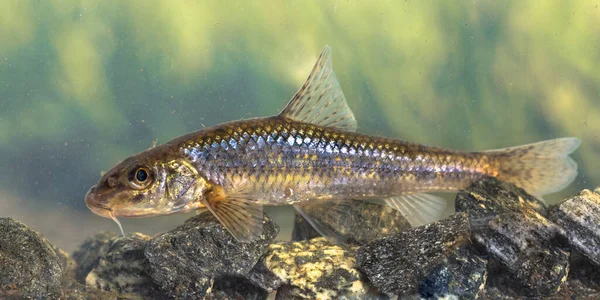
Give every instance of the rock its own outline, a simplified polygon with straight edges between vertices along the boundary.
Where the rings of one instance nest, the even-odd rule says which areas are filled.
[[[566,232],[570,245],[579,251],[593,263],[597,266],[600,266],[600,194],[587,190],[585,190],[550,209],[549,219],[560,226]]]
[[[215,280],[211,293],[206,296],[206,299],[228,299],[251,300],[258,300],[267,299],[268,293],[263,289],[254,284],[249,280],[243,277],[223,277]]]
[[[487,260],[481,256],[471,247],[462,247],[453,252],[443,263],[433,268],[419,284],[419,293],[422,298],[427,299],[434,299],[456,297],[459,299],[476,299],[482,291],[485,285],[487,276]]]
[[[25,225],[11,218],[0,218],[0,298],[19,297],[35,298],[39,299],[56,298],[60,295],[60,288],[63,272],[60,259],[50,244],[37,233]]]
[[[103,248],[107,246],[116,235],[112,233],[103,232],[97,234],[92,237],[86,239],[73,253],[72,257],[76,263],[75,278],[80,284],[85,284],[85,280],[90,271],[98,264],[101,252],[105,251]]]
[[[372,297],[380,293],[374,292],[371,286],[355,266],[355,252],[359,247],[347,244],[341,245],[334,245],[323,237],[300,242],[282,242],[271,245],[259,264],[263,264],[265,268],[277,276],[283,286],[279,288],[276,299],[362,299]]]
[[[382,239],[376,240],[360,248],[356,257],[357,266],[366,274],[373,285],[383,292],[389,295],[410,295],[418,293],[419,283],[432,269],[445,261],[451,253],[460,247],[469,243],[471,234],[467,213],[453,215],[448,219],[433,223],[406,231]]]
[[[600,299],[600,271],[597,266],[590,264],[588,260],[581,253],[574,252],[571,256],[571,266],[569,271],[569,275],[565,283],[557,294],[551,297],[551,299],[559,300],[562,299]]]
[[[460,192],[456,195],[455,208],[456,212],[467,212],[472,219],[478,219],[492,216],[496,216],[500,214],[514,212],[521,212],[526,207],[535,211],[542,215],[546,215],[546,206],[543,202],[528,194],[524,190],[519,188],[513,184],[500,181],[494,178],[483,178]]]
[[[246,276],[247,278],[260,287],[270,293],[278,289],[283,283],[282,279],[269,270],[265,265],[264,255],[255,266],[251,270]]]
[[[303,290],[297,287],[289,285],[282,285],[278,290],[276,295],[275,300],[297,300],[310,299],[311,296],[315,296],[311,293]]]
[[[189,219],[181,226],[152,239],[145,250],[145,255],[150,263],[150,275],[153,281],[158,284],[165,295],[172,298],[199,299],[204,297],[212,286],[215,278],[227,276],[245,276],[255,265],[279,230],[276,224],[265,215],[261,239],[252,243],[239,243],[231,235],[208,211]]]
[[[80,284],[73,279],[72,284],[67,288],[63,288],[62,294],[60,299],[71,300],[111,300],[124,299],[123,295],[113,292],[103,291],[91,288],[86,288],[84,285]]]
[[[112,292],[129,297],[151,299],[161,299],[163,297],[158,288],[150,279],[148,274],[149,270],[149,266],[144,254],[144,250],[151,238],[139,233],[134,233],[123,237],[114,237],[100,250],[98,263],[90,273],[86,276],[86,285],[100,290]]]
[[[332,224],[340,232],[351,241],[358,244],[364,244],[373,240],[404,231],[412,227],[400,212],[386,205],[364,201],[352,201],[352,204],[343,207],[345,216],[343,225],[336,220],[327,220],[328,214],[323,214],[321,221],[327,224]],[[294,228],[292,234],[292,241],[306,240],[321,236],[301,215],[296,212]]]
[[[63,280],[74,278],[77,266],[77,265],[73,258],[70,257],[68,253],[57,247],[46,240],[51,246],[53,250],[54,250],[58,257],[60,262],[61,268],[63,271]]]
[[[513,282],[509,284],[519,288],[514,289],[525,296],[531,297],[548,296],[557,292],[566,278],[569,267],[569,254],[566,250],[566,238],[563,231],[560,227],[546,219],[541,213],[546,213],[545,205],[512,184],[500,182],[494,179],[484,179],[473,184],[463,191],[459,192],[456,198],[456,212],[468,212],[473,224],[478,224],[473,233],[474,240],[484,247],[491,256],[510,272],[512,276],[506,276]]]
[[[553,300],[574,299],[586,299],[593,300],[600,299],[600,271],[579,254],[575,253],[572,256],[572,263],[568,278],[561,288],[556,294],[546,297],[534,297],[537,299],[549,299]],[[513,275],[498,265],[490,267],[489,273],[494,275],[488,279],[488,283],[479,299],[490,300],[502,299],[511,300],[522,299],[524,298],[518,290],[519,287],[513,285],[513,280],[509,278]]]

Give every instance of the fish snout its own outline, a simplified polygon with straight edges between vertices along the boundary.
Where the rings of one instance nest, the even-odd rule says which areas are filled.
[[[85,196],[85,201],[86,205],[93,213],[103,217],[110,217],[109,214],[109,209],[107,208],[98,201],[97,194],[97,185],[93,185],[88,191]]]

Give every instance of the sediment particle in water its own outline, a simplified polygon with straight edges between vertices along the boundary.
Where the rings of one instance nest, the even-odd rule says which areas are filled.
[[[468,212],[471,219],[481,226],[473,227],[473,239],[488,251],[492,259],[496,260],[512,275],[508,277],[518,293],[530,297],[548,296],[556,293],[566,279],[569,268],[569,253],[566,249],[566,238],[562,229],[543,216],[546,212],[545,206],[535,198],[527,194],[521,189],[512,184],[500,182],[495,179],[485,179],[475,183],[463,191],[459,192],[456,198],[456,211]]]
[[[600,194],[587,190],[583,191],[567,199],[563,202],[551,208],[549,218],[553,222],[559,225],[566,233],[570,245],[581,253],[594,264],[600,267]]]
[[[10,218],[0,218],[0,298],[7,298],[13,295],[24,298],[45,299],[59,298],[60,288],[63,273],[60,260],[51,244],[43,238],[39,234],[22,223]]]
[[[145,250],[145,255],[150,264],[150,275],[153,281],[158,284],[165,295],[172,298],[193,299],[205,297],[210,291],[216,279],[226,276],[246,276],[254,266],[280,230],[273,221],[265,215],[263,222],[263,232],[259,240],[251,243],[239,243],[233,237],[216,219],[210,212],[206,212],[189,219],[182,225],[151,240]]]
[[[361,247],[356,256],[357,265],[368,277],[370,282],[381,291],[389,295],[409,296],[418,293],[419,285],[422,279],[435,267],[441,264],[458,248],[469,243],[470,234],[469,219],[466,213],[458,213],[445,220],[440,221],[406,231],[384,238],[376,240]]]

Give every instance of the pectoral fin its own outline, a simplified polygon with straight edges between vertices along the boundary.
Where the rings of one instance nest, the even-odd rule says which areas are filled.
[[[207,198],[205,202],[206,206],[221,223],[232,235],[237,241],[246,243],[255,241],[259,239],[263,231],[263,206],[255,199],[240,197],[241,194],[236,194],[224,195],[221,191],[217,190],[212,193]]]
[[[445,199],[433,195],[422,193],[414,193],[412,194],[408,194],[397,197],[385,199],[386,204],[402,213],[402,214],[414,228],[416,227],[434,222],[439,220],[445,210],[447,202]]]

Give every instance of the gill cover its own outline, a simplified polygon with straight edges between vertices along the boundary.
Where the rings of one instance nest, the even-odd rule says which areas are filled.
[[[197,178],[197,172],[194,167],[185,162],[171,161],[167,163],[168,171],[165,180],[166,188],[165,192],[166,194],[166,198],[171,200],[171,209],[175,212],[186,208],[184,207],[198,198],[196,190],[202,190],[205,185],[205,181]]]

